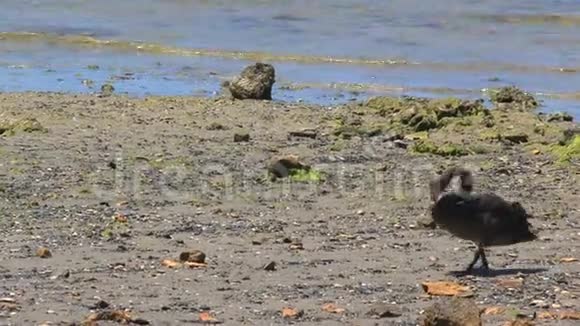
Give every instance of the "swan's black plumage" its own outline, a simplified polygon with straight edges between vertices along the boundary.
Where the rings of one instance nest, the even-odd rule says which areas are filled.
[[[535,240],[537,236],[531,231],[531,227],[527,220],[529,216],[523,207],[517,202],[510,202],[495,194],[491,193],[473,194],[473,178],[470,171],[459,167],[452,167],[430,183],[431,196],[434,202],[431,208],[431,214],[434,221],[438,226],[463,239],[472,241],[479,246],[473,260],[467,268],[467,272],[471,271],[476,262],[481,258],[483,266],[487,271],[489,267],[484,251],[484,247],[508,245]],[[460,179],[459,189],[445,190],[456,176]]]

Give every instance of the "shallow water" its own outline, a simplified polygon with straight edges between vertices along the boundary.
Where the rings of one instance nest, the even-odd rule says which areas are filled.
[[[234,1],[204,0],[142,0],[138,2],[126,0],[4,0],[0,18],[0,85],[2,91],[26,90],[96,92],[102,83],[112,81],[117,90],[134,95],[155,94],[172,95],[195,94],[213,94],[219,90],[219,83],[235,74],[250,62],[261,60],[274,63],[277,71],[276,99],[331,104],[378,94],[404,95],[483,97],[482,89],[514,84],[540,95],[546,111],[565,110],[580,118],[580,7],[576,1],[499,1],[444,0],[427,4],[419,0],[373,1],[319,0],[286,2],[251,0]]]

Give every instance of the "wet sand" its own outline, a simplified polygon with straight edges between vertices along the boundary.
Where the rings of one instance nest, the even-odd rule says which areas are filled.
[[[389,120],[363,103],[332,107],[262,101],[232,101],[226,98],[166,97],[131,98],[123,96],[71,95],[51,93],[0,93],[0,121],[22,121],[33,118],[40,124],[0,135],[0,299],[0,325],[63,324],[82,321],[94,311],[130,309],[132,315],[155,325],[193,324],[204,310],[226,325],[269,325],[290,323],[304,325],[416,325],[423,310],[440,298],[427,296],[421,286],[422,281],[451,280],[472,287],[473,297],[481,308],[496,306],[507,308],[502,314],[483,316],[485,325],[501,325],[519,313],[577,310],[580,305],[580,262],[563,262],[562,258],[580,258],[580,171],[577,159],[560,165],[548,148],[572,122],[546,122],[530,112],[493,113],[497,129],[527,133],[528,143],[507,143],[476,136],[482,127],[459,121],[426,134],[434,142],[447,142],[469,148],[467,155],[449,156],[417,153],[415,145],[425,133],[396,132],[407,137],[394,143]],[[535,216],[530,221],[541,237],[537,242],[490,249],[488,255],[493,275],[455,276],[448,273],[467,267],[475,247],[440,230],[423,226],[429,207],[426,182],[435,174],[454,163],[474,169],[477,191],[494,191],[510,200],[518,200]],[[271,157],[293,153],[325,175],[323,181],[311,183],[267,179],[266,168]],[[202,250],[206,255],[207,267],[170,269],[160,263],[188,250]],[[368,313],[376,303],[389,303],[399,316],[378,319]],[[285,306],[304,311],[298,319],[286,320],[280,314]],[[574,325],[574,320],[538,319],[538,325]],[[502,279],[523,278],[523,284],[511,290],[500,285]],[[290,132],[314,128],[317,137],[291,137]],[[346,310],[341,313],[328,313],[321,309],[328,302]],[[53,255],[47,258],[36,257],[38,247],[47,247]],[[249,142],[233,142],[235,133],[249,133]],[[263,270],[269,262],[277,263],[274,271]],[[540,123],[546,132],[531,132]]]

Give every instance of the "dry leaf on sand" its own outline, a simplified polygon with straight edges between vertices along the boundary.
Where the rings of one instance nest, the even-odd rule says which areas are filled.
[[[295,308],[289,307],[284,307],[282,310],[282,317],[291,319],[298,318],[302,316],[303,312]]]
[[[469,296],[473,294],[469,288],[460,284],[454,282],[448,281],[436,281],[432,282],[423,282],[422,285],[423,289],[430,295],[445,296]]]
[[[578,260],[577,258],[571,257],[564,257],[560,259],[560,262],[564,263],[577,262]]]
[[[337,307],[335,304],[331,303],[327,303],[322,306],[322,310],[329,313],[335,313],[339,314],[345,312],[345,310],[346,309]]]
[[[483,309],[483,314],[486,315],[497,315],[502,314],[505,312],[505,308],[497,306],[490,306],[492,307],[487,307]]]
[[[175,260],[171,259],[165,259],[160,263],[164,266],[170,268],[177,268],[181,267],[181,263]]]

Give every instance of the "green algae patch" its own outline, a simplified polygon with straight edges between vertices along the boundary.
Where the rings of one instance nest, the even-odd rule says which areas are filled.
[[[365,124],[363,120],[359,118],[354,119],[350,119],[344,115],[336,118],[332,121],[332,134],[340,139],[350,139],[356,136],[363,137],[372,137],[380,135],[385,131],[387,127],[385,124],[371,123]]]
[[[37,119],[33,118],[27,118],[11,121],[0,121],[0,136],[12,136],[22,132],[25,133],[45,133],[48,131]]]
[[[409,132],[418,132],[441,128],[452,123],[457,119],[461,120],[464,124],[471,125],[476,122],[465,118],[476,116],[489,116],[486,109],[483,104],[483,100],[468,101],[455,98],[430,99],[410,97],[397,98],[385,97],[376,97],[370,99],[364,104],[370,111],[388,119],[391,124],[399,124]]]
[[[518,107],[530,110],[537,108],[539,105],[539,103],[534,96],[529,93],[522,90],[514,86],[505,87],[496,89],[492,89],[488,91],[490,99],[493,103],[498,104],[508,104],[517,105]]]
[[[453,144],[449,144],[449,143],[439,146],[429,141],[418,141],[411,147],[411,151],[416,153],[427,154],[431,154],[446,157],[452,157],[463,156],[467,155],[471,153],[470,151],[460,146]]]
[[[484,99],[466,100],[452,97],[434,99],[415,97],[401,97],[397,98],[385,96],[373,97],[356,105],[346,105],[339,124],[333,125],[334,137],[347,141],[352,136],[368,136],[372,126],[382,125],[383,134],[395,132],[414,143],[407,149],[412,153],[416,153],[451,157],[478,154],[500,152],[507,147],[526,151],[530,148],[541,148],[557,143],[561,136],[563,130],[574,123],[564,113],[550,119],[529,109],[540,105],[532,95],[512,86],[490,91],[495,104],[493,108],[486,107]]]
[[[314,169],[308,169],[291,169],[289,172],[290,180],[295,182],[312,183],[319,183],[324,181],[324,173],[318,170]]]
[[[568,143],[562,144],[553,145],[551,149],[553,154],[555,155],[558,163],[565,164],[570,163],[574,160],[580,159],[580,135],[575,135]]]

